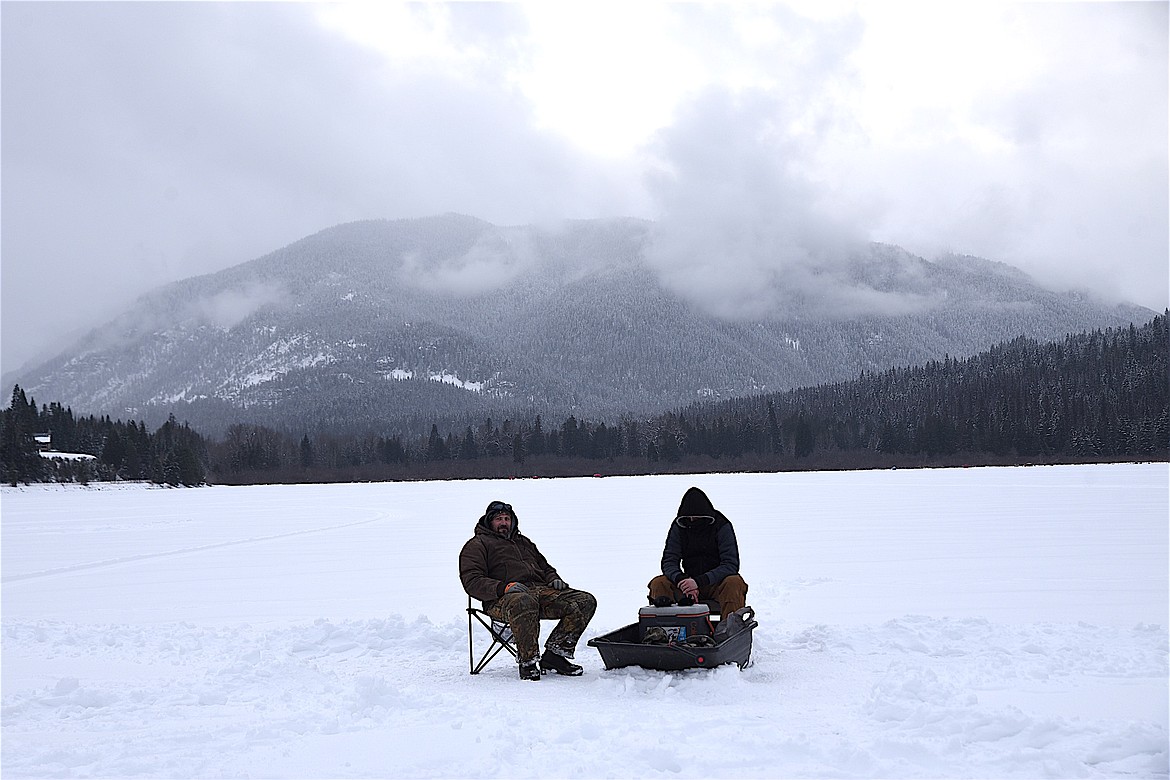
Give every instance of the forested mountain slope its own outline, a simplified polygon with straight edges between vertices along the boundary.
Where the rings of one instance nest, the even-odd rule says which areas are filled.
[[[735,398],[840,380],[896,366],[970,354],[1021,335],[1045,340],[1084,330],[1147,321],[1154,313],[1138,307],[1101,305],[1087,296],[1048,291],[1014,268],[977,258],[949,257],[930,262],[888,245],[866,246],[834,272],[857,307],[829,311],[796,295],[777,295],[785,304],[750,317],[711,313],[703,290],[686,290],[645,256],[654,239],[654,224],[634,219],[591,220],[552,226],[498,227],[467,216],[447,215],[425,219],[359,222],[330,228],[246,264],[163,287],[59,357],[26,374],[8,376],[33,395],[94,412],[158,423],[172,414],[215,436],[237,421],[292,430],[420,433],[435,420],[486,414],[501,416],[645,414],[698,401]]]

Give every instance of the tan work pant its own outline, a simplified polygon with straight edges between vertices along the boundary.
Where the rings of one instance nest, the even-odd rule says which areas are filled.
[[[740,575],[734,574],[711,586],[699,587],[699,601],[714,600],[719,602],[722,619],[731,613],[745,606],[748,585]],[[655,576],[648,584],[650,601],[660,596],[667,596],[676,602],[683,594],[665,575]]]

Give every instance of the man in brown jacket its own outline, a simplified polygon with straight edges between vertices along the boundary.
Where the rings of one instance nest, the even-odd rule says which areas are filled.
[[[492,501],[476,525],[474,535],[463,547],[459,556],[460,579],[466,592],[483,603],[484,611],[496,619],[508,623],[516,640],[520,679],[540,681],[542,672],[554,671],[561,675],[577,676],[582,674],[582,667],[571,662],[577,642],[596,611],[596,599],[590,593],[570,588],[540,552],[531,540],[519,533],[516,514],[510,505],[500,501]],[[539,622],[541,618],[560,618],[547,640],[544,653],[538,660]]]

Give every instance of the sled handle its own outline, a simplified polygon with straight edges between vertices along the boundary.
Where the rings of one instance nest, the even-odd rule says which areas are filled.
[[[745,606],[732,613],[738,615],[744,622],[746,630],[752,630],[759,626],[758,621],[755,620],[755,614],[754,609],[750,606]]]

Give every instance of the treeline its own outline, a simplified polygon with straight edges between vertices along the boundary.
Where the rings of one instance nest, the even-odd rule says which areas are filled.
[[[1170,446],[1170,335],[1165,314],[1145,325],[1080,334],[1049,344],[1021,337],[969,359],[932,361],[921,367],[895,369],[850,381],[689,409],[690,428],[698,428],[701,452],[704,424],[725,428],[734,420],[754,431],[757,446],[803,458],[816,450],[863,451],[927,457],[983,453],[999,457],[1103,459],[1165,457]]]
[[[857,380],[728,401],[693,405],[651,418],[593,422],[571,416],[549,428],[539,416],[530,421],[468,422],[459,429],[442,431],[434,424],[426,437],[379,436],[295,437],[259,426],[237,425],[211,451],[211,467],[218,479],[229,482],[631,474],[697,471],[759,470],[1166,459],[1170,445],[1170,377],[1167,317],[1162,314],[1146,325],[1085,333],[1047,344],[1022,337],[962,361],[947,357],[918,367],[861,375]]]
[[[18,384],[13,390],[10,406],[0,414],[0,480],[11,485],[34,482],[77,482],[127,480],[145,480],[160,484],[192,486],[206,483],[207,448],[204,439],[186,424],[180,424],[172,417],[151,434],[142,422],[113,421],[108,417],[75,417],[72,410],[56,402],[37,408],[35,400],[28,398]],[[46,437],[51,441],[52,451],[41,454],[37,436]],[[56,456],[52,453],[94,456],[90,458]]]
[[[90,418],[73,421],[71,412],[55,404],[38,411],[18,387],[3,418],[3,479],[23,479],[35,465],[16,442],[39,431],[52,432],[54,448],[97,455],[88,479],[148,479],[171,484],[339,481],[591,475],[1070,462],[1167,459],[1170,448],[1170,334],[1165,313],[1143,326],[1090,332],[1046,344],[1022,337],[965,360],[946,358],[917,367],[861,375],[857,380],[727,401],[696,404],[652,417],[591,421],[571,416],[552,426],[539,415],[530,420],[469,420],[442,430],[435,422],[426,436],[340,434],[311,436],[252,424],[234,424],[221,441],[207,441],[173,418],[152,435],[142,425]],[[39,479],[64,479],[75,465],[44,466]]]

